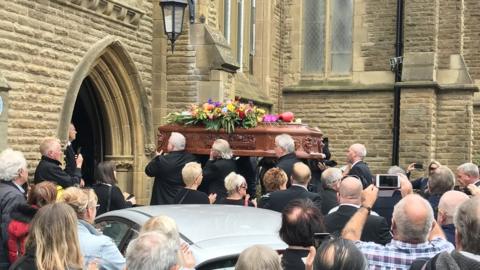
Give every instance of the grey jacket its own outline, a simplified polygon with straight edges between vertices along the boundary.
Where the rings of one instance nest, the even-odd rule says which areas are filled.
[[[26,203],[26,199],[24,193],[13,183],[9,181],[0,181],[0,220],[1,234],[0,241],[0,270],[7,269],[9,265],[8,256],[8,251],[6,247],[7,239],[7,229],[8,225],[11,220],[10,214],[15,207],[19,204]]]

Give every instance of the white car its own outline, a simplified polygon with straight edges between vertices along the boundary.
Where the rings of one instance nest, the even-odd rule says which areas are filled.
[[[226,205],[159,205],[130,208],[108,212],[97,217],[95,222],[97,228],[114,240],[120,251],[124,254],[129,242],[137,236],[142,225],[150,218],[154,216],[165,215],[174,219],[178,227],[181,239],[189,244],[197,263],[196,270],[219,269],[233,269],[240,253],[245,249],[256,244],[266,245],[280,253],[288,246],[277,236],[281,225],[281,214],[274,211],[249,207]]]

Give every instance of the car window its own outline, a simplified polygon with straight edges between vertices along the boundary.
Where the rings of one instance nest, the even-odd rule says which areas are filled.
[[[122,240],[126,234],[129,230],[130,226],[124,223],[117,221],[110,220],[108,221],[102,221],[96,224],[96,228],[100,230],[103,234],[109,236],[115,243],[117,247],[119,247]]]
[[[198,267],[195,268],[198,270],[219,270],[230,269],[234,269],[237,261],[238,257],[234,257],[230,258],[225,258],[214,261],[211,261]]]

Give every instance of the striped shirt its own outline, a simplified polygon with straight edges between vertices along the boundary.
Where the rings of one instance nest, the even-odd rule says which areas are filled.
[[[431,241],[418,244],[414,244],[406,243],[401,241],[393,240],[386,245],[382,245],[371,242],[356,241],[355,244],[365,255],[369,264],[369,269],[373,269],[377,270],[384,269],[404,269],[408,270],[413,261],[418,258],[430,258],[441,252],[454,250],[454,246],[446,240],[441,238],[436,238]]]

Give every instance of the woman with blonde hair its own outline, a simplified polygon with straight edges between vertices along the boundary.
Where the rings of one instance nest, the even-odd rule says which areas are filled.
[[[209,159],[205,165],[203,171],[203,183],[200,189],[201,190],[208,194],[217,194],[217,199],[223,198],[227,196],[227,192],[225,188],[224,181],[225,178],[229,173],[237,171],[237,167],[235,162],[232,158],[233,154],[228,141],[222,139],[218,139],[214,141],[214,142],[210,151],[210,155]]]
[[[12,270],[23,269],[54,270],[71,269],[83,269],[83,259],[80,250],[77,231],[77,218],[75,213],[70,206],[64,203],[54,203],[42,207],[35,216],[32,221],[28,238],[26,244],[26,251],[25,255],[19,258],[11,267]]]
[[[125,260],[112,240],[108,237],[99,232],[91,225],[95,222],[97,203],[98,199],[95,193],[92,189],[82,189],[75,187],[69,187],[64,191],[60,200],[65,202],[73,208],[77,215],[78,220],[77,225],[81,251],[87,263],[91,260],[98,260],[100,267],[108,270],[115,269],[125,269]]]
[[[253,202],[249,201],[249,197],[250,197],[247,193],[247,189],[248,187],[245,178],[241,175],[234,173],[236,172],[231,172],[225,179],[224,184],[225,182],[225,187],[227,191],[227,197],[219,199],[216,204],[224,204],[237,205],[248,206],[257,207]]]
[[[180,190],[175,197],[173,201],[174,204],[212,204],[216,198],[216,194],[211,194],[208,196],[203,192],[197,190],[200,185],[201,185],[203,177],[202,170],[200,163],[194,162],[189,162],[183,167],[182,172],[182,177],[185,187]]]

